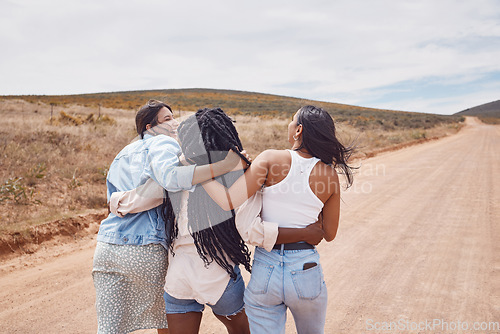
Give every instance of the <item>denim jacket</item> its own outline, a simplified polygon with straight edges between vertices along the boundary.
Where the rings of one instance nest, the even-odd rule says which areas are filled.
[[[111,164],[107,177],[107,197],[108,203],[113,192],[131,190],[143,184],[150,178],[169,191],[193,190],[192,181],[195,165],[187,166],[180,166],[178,157],[181,153],[180,147],[176,140],[164,135],[153,136],[145,134],[144,139],[135,141],[122,149]],[[165,224],[161,216],[160,206],[140,213],[128,214],[122,219],[111,213],[101,223],[96,241],[124,245],[144,245],[154,243],[166,246]]]

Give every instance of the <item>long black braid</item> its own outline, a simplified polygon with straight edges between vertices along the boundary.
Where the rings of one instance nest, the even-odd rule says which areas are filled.
[[[236,264],[242,264],[247,271],[251,271],[250,260],[250,251],[242,239],[236,228],[234,211],[224,211],[217,205],[200,185],[194,191],[189,193],[188,208],[188,227],[199,255],[207,265],[214,261],[228,272],[232,279],[237,279],[234,269],[229,260]],[[217,162],[224,159],[230,149],[243,149],[237,132],[231,120],[220,108],[212,109],[205,108],[200,110],[181,124],[178,129],[178,134],[182,149],[187,161],[200,165]],[[162,211],[166,222],[167,242],[172,252],[174,240],[178,237],[178,229],[175,214],[180,208],[180,193],[169,193],[164,200]],[[214,179],[229,188],[240,176],[242,172],[233,172]]]

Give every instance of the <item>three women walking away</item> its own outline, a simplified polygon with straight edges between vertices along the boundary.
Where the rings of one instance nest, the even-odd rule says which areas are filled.
[[[257,216],[261,207],[260,198],[255,198],[237,213],[223,211],[210,197],[201,186],[190,192],[166,192],[162,197],[162,191],[154,188],[154,182],[148,181],[144,186],[131,191],[114,193],[111,198],[113,212],[121,216],[150,209],[161,204],[167,226],[167,242],[170,252],[164,296],[168,323],[171,334],[181,333],[185,334],[198,333],[204,307],[208,305],[214,314],[226,327],[229,333],[249,333],[248,321],[244,309],[243,295],[245,287],[239,268],[240,263],[245,269],[250,270],[250,256],[245,241],[271,250],[278,239],[285,243],[306,240],[312,243],[317,243],[323,238],[323,233],[319,226],[308,226],[301,229],[279,229],[276,223],[264,222]],[[203,109],[183,122],[179,129],[178,133],[185,160],[200,166],[223,158],[232,147],[243,150],[238,135],[230,118],[221,109]],[[242,173],[232,173],[216,178],[218,182],[231,185]]]
[[[123,333],[142,328],[158,328],[160,333],[167,333],[167,318],[170,333],[198,333],[204,305],[209,305],[218,319],[223,322],[230,333],[284,333],[287,308],[291,310],[299,333],[323,333],[326,313],[327,293],[318,253],[314,246],[324,238],[331,242],[337,233],[340,210],[340,187],[337,170],[346,176],[348,187],[352,182],[352,171],[347,162],[352,151],[337,140],[333,120],[324,109],[308,106],[299,109],[287,129],[291,150],[268,150],[261,153],[244,173],[228,173],[246,165],[239,157],[243,148],[231,120],[219,109],[202,109],[182,123],[178,130],[180,145],[175,141],[178,126],[168,106],[154,100],[140,110],[136,119],[138,133],[144,138],[129,145],[120,152],[111,166],[107,182],[112,213],[102,223],[98,238],[93,273],[97,296],[99,333]],[[246,289],[238,265],[250,270],[250,253],[245,242],[256,246],[250,281]],[[179,166],[180,146],[184,155],[181,159],[189,166]]]

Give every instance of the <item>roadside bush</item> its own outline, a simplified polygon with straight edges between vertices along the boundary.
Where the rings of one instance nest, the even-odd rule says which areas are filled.
[[[63,111],[61,111],[59,117],[55,121],[60,124],[79,126],[85,124],[94,124],[115,125],[116,121],[111,117],[107,115],[102,115],[101,117],[97,117],[92,113],[88,114],[85,118],[79,115],[70,115]]]
[[[25,185],[22,177],[13,177],[6,180],[0,187],[0,204],[8,203],[23,204],[39,204],[42,203],[38,200],[34,199],[34,188]]]

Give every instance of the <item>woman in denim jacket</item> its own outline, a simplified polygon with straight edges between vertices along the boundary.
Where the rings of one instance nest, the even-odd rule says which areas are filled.
[[[335,238],[338,228],[340,209],[340,187],[337,170],[341,171],[346,177],[348,187],[352,184],[352,169],[347,163],[352,150],[343,146],[337,139],[334,123],[330,115],[322,109],[312,106],[305,106],[298,110],[288,127],[288,138],[291,145],[291,150],[266,150],[259,155],[245,173],[228,189],[216,182],[206,182],[203,186],[211,196],[223,209],[228,210],[238,206],[262,188],[262,221],[278,222],[280,228],[301,228],[318,220],[322,221],[326,241],[331,241]],[[290,244],[276,244],[271,252],[258,246],[255,251],[251,279],[245,291],[245,307],[252,334],[271,333],[285,333],[286,313],[288,307],[294,318],[298,333],[323,333],[326,316],[327,293],[317,250],[310,244],[302,242]]]
[[[126,333],[140,329],[157,328],[159,333],[168,333],[163,298],[163,289],[167,267],[167,251],[165,227],[159,208],[154,208],[149,210],[120,218],[111,213],[101,223],[98,234],[92,273],[96,292],[96,305],[98,321],[98,333]],[[114,192],[131,190],[152,179],[169,191],[192,190],[193,185],[242,167],[240,158],[235,152],[230,152],[225,159],[211,165],[201,166],[179,166],[180,147],[176,140],[176,131],[179,124],[174,118],[171,108],[163,102],[151,100],[136,114],[136,126],[140,139],[126,146],[116,157],[110,167],[106,181],[108,201]]]

